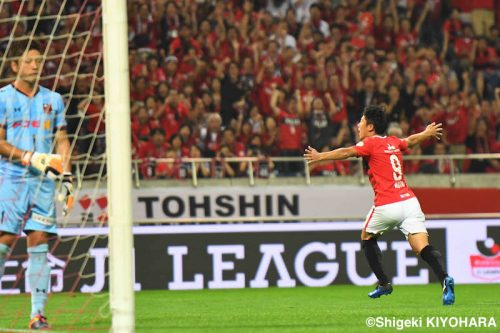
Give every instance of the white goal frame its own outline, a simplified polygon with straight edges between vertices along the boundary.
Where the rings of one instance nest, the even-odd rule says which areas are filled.
[[[112,332],[134,332],[135,313],[134,308],[133,269],[133,245],[131,199],[132,177],[131,168],[131,151],[130,142],[131,132],[129,90],[127,0],[102,0],[103,14],[103,42],[105,85],[107,180],[108,201],[109,233],[109,273],[110,295],[110,308],[112,316]]]

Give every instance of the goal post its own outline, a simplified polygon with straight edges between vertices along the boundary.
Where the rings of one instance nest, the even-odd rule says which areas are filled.
[[[107,169],[109,240],[109,272],[110,294],[110,308],[112,316],[112,332],[130,332],[134,331],[133,247],[131,197],[131,152],[130,141],[131,133],[129,91],[128,34],[126,0],[103,0],[103,45],[105,78]]]

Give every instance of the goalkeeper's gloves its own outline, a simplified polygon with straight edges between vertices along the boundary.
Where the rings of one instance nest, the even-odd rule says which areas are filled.
[[[63,172],[62,159],[61,155],[57,154],[49,154],[33,152],[29,151],[24,151],[22,158],[22,165],[33,167],[49,178],[53,180],[58,180]]]
[[[58,194],[57,198],[60,202],[64,202],[63,213],[63,217],[69,214],[72,208],[74,201],[74,197],[73,192],[74,192],[72,175],[69,171],[62,174],[61,183]]]

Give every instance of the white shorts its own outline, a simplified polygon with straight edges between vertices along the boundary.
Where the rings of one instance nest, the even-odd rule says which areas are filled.
[[[423,233],[427,233],[427,230],[424,224],[425,220],[425,217],[421,209],[418,199],[414,197],[410,199],[380,206],[373,207],[367,217],[363,226],[363,230],[368,233],[378,235],[388,230],[391,230],[397,228],[408,238],[408,234]]]

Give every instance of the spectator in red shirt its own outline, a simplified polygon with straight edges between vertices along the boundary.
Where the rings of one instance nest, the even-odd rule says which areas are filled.
[[[155,57],[157,56],[150,56],[149,58],[148,56],[147,69],[147,76],[149,84],[155,87],[161,82],[166,81],[166,76],[164,71],[163,68],[159,67],[159,63],[157,58]]]
[[[472,60],[474,64],[474,68],[478,70],[494,70],[498,65],[498,57],[494,48],[489,46],[485,37],[479,37],[475,43],[473,43],[473,50],[472,55],[473,54]]]
[[[306,106],[306,105],[310,104],[313,99],[320,96],[320,94],[318,90],[315,85],[315,78],[314,74],[310,73],[308,73],[304,75],[303,80],[303,86],[301,90],[300,91],[300,97],[299,101],[300,101],[302,105],[303,110]]]
[[[155,28],[155,23],[149,9],[149,5],[144,3],[139,6],[138,11],[135,15],[130,17],[130,29],[131,33],[129,39],[133,46],[137,48],[146,48],[153,49],[156,47]]]
[[[190,126],[188,124],[184,124],[182,125],[181,125],[178,133],[181,140],[182,149],[185,150],[189,151],[190,147],[195,144],[194,134],[193,136],[192,131],[192,130]]]
[[[469,115],[467,110],[463,104],[460,95],[458,93],[450,95],[449,103],[445,109],[445,112],[439,117],[441,122],[443,122],[444,135],[443,136],[443,141],[450,145],[450,153],[457,154],[461,154],[465,153],[465,147],[464,143],[467,136],[468,130]]]
[[[165,130],[167,141],[175,133],[177,133],[179,129],[181,124],[185,121],[189,114],[189,110],[185,102],[180,94],[175,90],[170,90],[169,95],[165,102],[165,106],[159,108],[154,117],[159,120],[161,128]]]
[[[403,52],[403,49],[411,45],[413,46],[417,44],[417,40],[419,36],[422,24],[424,23],[426,17],[429,10],[429,3],[427,2],[424,6],[418,19],[414,26],[412,27],[411,17],[403,17],[398,24],[398,18],[397,11],[394,11],[395,20],[396,26],[395,25],[396,36],[395,41],[399,52]]]
[[[155,178],[180,179],[186,177],[186,170],[184,169],[182,164],[178,158],[176,158],[176,153],[172,150],[168,150],[164,158],[171,159],[168,161],[160,161],[155,164]]]
[[[328,161],[319,163],[311,167],[311,176],[327,176],[344,175],[348,174],[345,172],[347,171],[342,162],[346,161],[335,161],[331,160],[333,161]],[[324,147],[320,152],[326,152],[332,149],[329,147]]]
[[[180,134],[175,134],[170,137],[169,143],[169,147],[170,149],[174,154],[175,158],[180,158],[189,156],[189,149],[184,147],[183,146],[183,142],[181,137]]]
[[[334,132],[338,131],[340,126],[347,125],[348,121],[347,106],[347,93],[346,93],[338,75],[333,75],[329,77],[328,84],[328,89],[325,98],[327,94],[330,96],[334,104],[335,109],[331,116],[331,120],[334,127]],[[348,75],[345,79],[347,84],[348,79]]]
[[[421,132],[421,129],[424,129],[430,124],[434,121],[434,117],[433,112],[431,108],[426,106],[420,106],[417,110],[410,124],[411,132],[412,134]],[[427,142],[420,143],[422,150],[427,154],[432,147],[433,140],[427,140]]]
[[[199,57],[203,56],[202,55],[201,47],[197,40],[192,37],[192,32],[190,27],[186,24],[182,24],[179,29],[179,37],[175,38],[170,45],[169,54],[177,57],[177,58],[181,63],[183,60],[183,56],[187,55],[187,51],[192,48],[195,50],[195,54]]]
[[[203,55],[206,60],[212,59],[216,57],[217,53],[215,46],[218,39],[218,34],[214,31],[210,22],[208,19],[203,19],[205,20],[201,21],[199,30],[196,36],[196,40],[197,40],[202,50]]]
[[[277,106],[285,103],[285,93],[275,88],[271,100],[271,108],[273,111],[279,127],[279,143],[280,155],[284,157],[301,156],[303,145],[303,132],[301,120],[303,116],[303,110],[297,94],[289,99],[288,102],[284,108]],[[284,162],[280,171],[284,175],[288,175],[289,176],[299,174],[303,171],[303,163],[288,162]]]
[[[475,69],[478,74],[478,91],[480,95],[492,100],[495,96],[494,89],[500,86],[500,76],[498,68],[500,68],[500,60],[494,48],[489,46],[485,37],[481,37],[473,44],[472,59]]]
[[[246,155],[245,148],[242,143],[236,141],[235,132],[230,128],[226,128],[223,132],[222,136],[221,147],[221,157],[227,158],[234,157],[245,157]],[[244,175],[246,171],[246,163],[242,162],[227,162],[225,164],[226,174],[232,177]]]
[[[149,96],[153,96],[154,94],[154,89],[148,85],[146,77],[142,76],[140,76],[134,80],[133,86],[131,90],[131,99],[134,101],[145,101],[145,99]]]
[[[142,142],[148,141],[151,136],[151,130],[158,127],[156,120],[150,118],[146,107],[142,106],[138,108],[135,116],[132,119],[132,135],[133,141],[136,145],[139,144],[139,141],[144,141]]]
[[[377,0],[375,12],[375,28],[374,32],[376,41],[376,48],[387,51],[388,50],[395,45],[395,30],[396,10],[393,0],[390,6],[391,14],[383,16],[383,23],[382,20],[382,0]]]
[[[455,38],[454,45],[454,57],[461,61],[460,65],[464,67],[468,66],[468,62],[471,60],[474,40],[474,35],[472,27],[470,24],[464,24],[462,29],[462,33]],[[457,59],[453,59],[454,62]]]
[[[461,31],[462,25],[460,18],[460,10],[457,8],[453,8],[448,19],[444,23],[442,28],[443,30],[443,42],[441,50],[440,59],[443,60],[452,58],[454,54],[447,52],[451,50],[448,46],[454,44],[456,38],[459,37]]]
[[[404,174],[412,174],[419,173],[421,169],[422,161],[417,159],[413,160],[412,158],[412,160],[404,161],[403,166]],[[422,154],[422,149],[420,145],[416,145],[409,149],[410,156],[421,156]]]
[[[149,141],[140,143],[137,149],[137,157],[143,160],[139,167],[141,171],[141,175],[145,178],[156,178],[156,170],[157,164],[154,159],[165,158],[168,150],[169,150],[169,145],[166,140],[164,130],[158,128],[151,131],[151,136]]]
[[[146,104],[150,122],[161,121],[168,137],[181,133],[183,148],[190,147],[194,141],[208,147],[207,152],[213,157],[220,149],[221,139],[220,128],[208,134],[207,113],[231,114],[224,123],[235,130],[245,132],[240,139],[245,140],[260,132],[264,148],[279,156],[283,147],[291,142],[300,145],[307,143],[306,132],[306,117],[290,118],[290,98],[279,97],[276,106],[286,113],[287,117],[272,118],[275,114],[271,107],[272,90],[279,87],[287,95],[301,88],[300,104],[304,108],[322,97],[325,111],[330,109],[326,97],[329,92],[337,111],[328,120],[339,129],[329,146],[342,146],[350,137],[350,129],[344,126],[347,116],[354,123],[360,118],[354,114],[365,105],[386,102],[389,116],[408,132],[408,121],[417,127],[422,126],[420,114],[412,119],[414,111],[427,107],[431,118],[440,117],[459,133],[463,132],[462,118],[437,109],[436,103],[447,104],[450,95],[461,93],[466,114],[472,128],[477,117],[487,117],[489,124],[497,123],[488,110],[488,102],[494,98],[493,89],[499,85],[498,63],[499,41],[497,27],[483,26],[490,31],[486,41],[480,36],[475,44],[471,26],[461,22],[460,11],[454,10],[444,26],[442,14],[446,8],[443,0],[396,1],[390,0],[352,1],[334,7],[324,1],[304,0],[270,6],[280,15],[276,18],[263,10],[267,4],[248,0],[234,1],[199,2],[194,1],[136,1],[130,8],[130,38],[138,44],[130,43],[131,93],[133,105]],[[85,37],[76,38],[68,50],[70,55],[83,54],[80,73],[94,73],[93,52],[99,51],[101,41],[98,30],[94,30],[90,45],[85,43]],[[76,68],[79,57],[71,57],[63,65],[56,89],[67,92],[71,89],[71,68]],[[133,141],[146,138],[152,125],[146,123],[144,111],[140,111],[141,123],[136,112],[132,119]],[[76,82],[76,95],[88,96],[92,88],[87,77],[79,75]],[[244,93],[233,94],[221,80],[237,71],[235,84]],[[463,2],[467,8],[478,8],[491,0],[481,0],[479,5],[475,2]],[[64,42],[57,42],[50,55],[64,52]],[[46,75],[57,73],[57,61],[51,59],[49,69]],[[91,105],[89,113],[95,112],[82,127],[88,132],[87,122],[101,111]],[[77,28],[90,26],[92,16],[88,14]],[[436,43],[442,43],[443,58],[436,57]],[[78,101],[69,106],[69,115],[76,115]],[[453,153],[462,137],[460,133],[450,148]],[[444,33],[444,42],[431,30]],[[177,94],[178,103],[172,103],[171,94]],[[500,131],[491,127],[492,138]],[[97,80],[96,89],[102,89],[102,81]],[[70,33],[69,24],[61,32]],[[148,49],[137,51],[142,44]],[[39,5],[34,1],[35,13]],[[49,31],[46,24],[41,30]],[[11,6],[6,5],[8,15]]]
[[[178,58],[175,56],[167,56],[164,61],[165,80],[171,89],[179,89],[182,85],[186,79],[186,76],[178,71]]]
[[[155,128],[149,133],[151,133],[149,141],[141,143],[138,148],[137,152],[137,156],[142,159],[149,158],[161,158],[165,157],[166,153],[170,148],[170,146],[166,140],[165,133],[163,129],[159,128]]]
[[[272,116],[272,111],[270,107],[270,102],[274,86],[281,85],[284,83],[281,78],[277,74],[275,65],[270,59],[266,59],[260,67],[259,71],[256,78],[257,88],[257,103],[260,109],[264,116]]]

